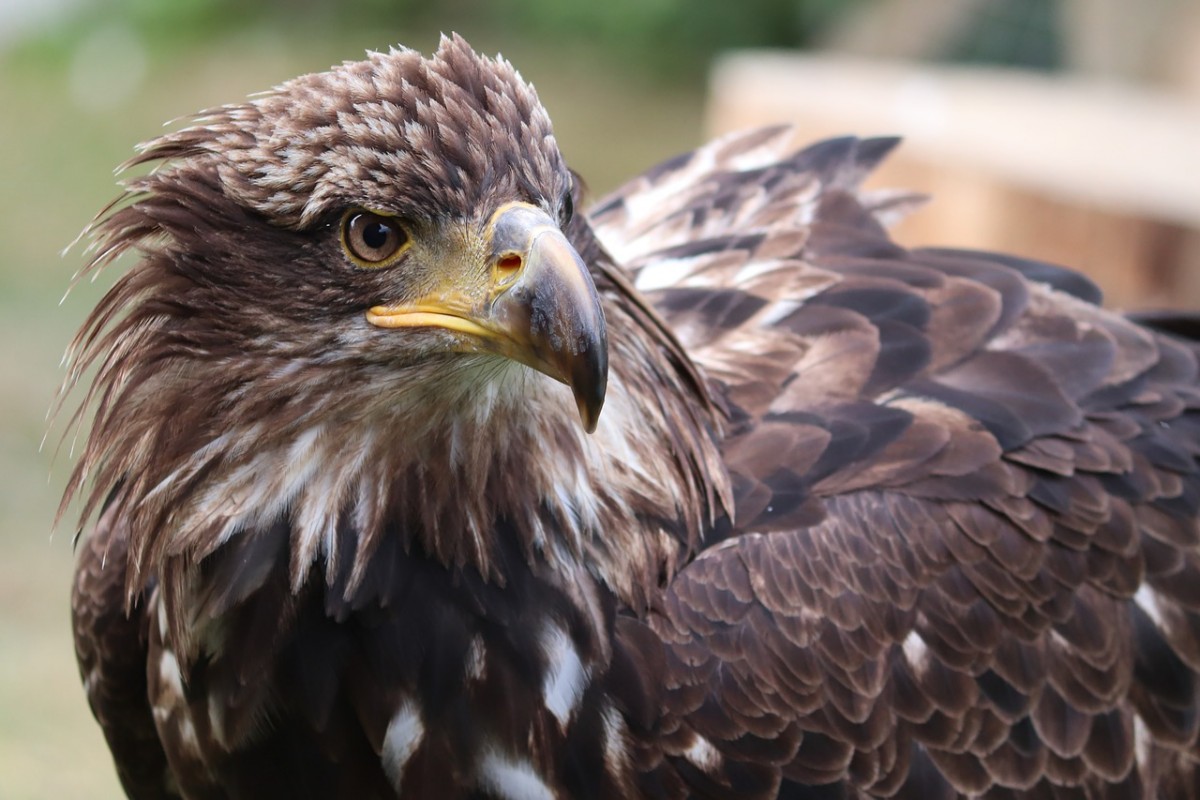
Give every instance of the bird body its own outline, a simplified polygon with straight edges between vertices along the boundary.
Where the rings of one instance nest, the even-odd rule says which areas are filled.
[[[1057,267],[981,252],[900,249],[882,225],[913,202],[909,195],[863,192],[859,183],[896,141],[840,138],[792,154],[786,129],[729,136],[651,170],[580,215],[581,188],[564,164],[536,94],[505,61],[482,58],[453,36],[430,58],[402,49],[293,81],[243,104],[219,108],[145,146],[134,163],[161,162],[95,222],[93,270],[131,248],[142,256],[100,303],[78,337],[68,386],[91,365],[99,370],[83,405],[97,416],[66,496],[84,492],[86,520],[72,601],[77,651],[86,690],[130,797],[335,797],[644,798],[1015,795],[1101,797],[1196,795],[1199,657],[1200,347],[1103,310],[1089,281]]]

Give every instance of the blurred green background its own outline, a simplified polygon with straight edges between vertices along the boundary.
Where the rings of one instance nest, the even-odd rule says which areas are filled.
[[[35,798],[115,798],[121,796],[100,732],[90,717],[77,676],[70,639],[68,605],[74,521],[70,512],[52,535],[55,508],[71,461],[69,440],[55,456],[63,424],[52,427],[46,448],[39,452],[56,386],[64,375],[59,361],[71,335],[120,268],[75,288],[59,303],[82,259],[82,245],[61,252],[117,190],[112,168],[132,154],[133,145],[158,135],[163,123],[213,105],[235,101],[293,76],[399,43],[427,52],[436,48],[438,31],[458,30],[480,51],[503,53],[537,86],[569,163],[584,176],[595,197],[654,162],[700,143],[704,134],[704,89],[709,64],[718,53],[738,47],[804,48],[820,41],[849,17],[873,6],[887,6],[909,20],[908,6],[935,8],[933,0],[451,0],[259,0],[0,0],[0,521],[0,800]],[[922,54],[927,59],[1062,69],[1062,30],[1049,6],[1078,4],[1079,0],[956,0],[980,13]],[[894,55],[909,55],[897,37]]]

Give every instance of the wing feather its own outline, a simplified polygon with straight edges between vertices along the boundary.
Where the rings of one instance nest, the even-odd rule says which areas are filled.
[[[1074,272],[1024,259],[952,249],[903,250],[887,239],[884,210],[857,186],[894,141],[839,139],[787,157],[783,133],[771,131],[725,139],[641,177],[601,204],[594,220],[599,234],[717,390],[731,422],[722,448],[735,489],[734,525],[673,579],[654,624],[666,643],[673,708],[727,760],[780,764],[786,783],[848,782],[861,792],[908,797],[1010,791],[1055,794],[1069,788],[1102,797],[1191,779],[1200,722],[1200,621],[1197,584],[1200,496],[1196,347],[1168,340],[1097,306],[1099,290]]]

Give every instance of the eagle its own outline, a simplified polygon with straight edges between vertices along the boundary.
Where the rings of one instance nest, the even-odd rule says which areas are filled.
[[[565,164],[538,96],[511,65],[446,36],[431,57],[403,48],[295,79],[245,102],[216,108],[142,146],[130,164],[149,165],[91,225],[87,273],[134,255],[73,340],[66,386],[91,424],[64,498],[83,512],[72,596],[74,640],[84,689],[131,798],[937,798],[1197,797],[1200,718],[1200,326],[1185,313],[1156,326],[1101,308],[1097,287],[1069,269],[997,253],[899,247],[885,228],[915,197],[861,187],[896,139],[845,137],[794,150],[785,127],[731,134],[651,169],[583,212],[583,184]]]

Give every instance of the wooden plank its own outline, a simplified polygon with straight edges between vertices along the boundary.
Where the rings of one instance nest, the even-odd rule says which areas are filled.
[[[715,131],[779,121],[795,121],[826,132],[832,130],[865,134],[901,134],[909,155],[1000,176],[1012,184],[1102,210],[1161,219],[1200,229],[1200,106],[1164,94],[1079,79],[1058,78],[1008,71],[955,69],[903,63],[882,63],[847,58],[769,53],[728,55],[716,65],[710,84],[710,127]]]
[[[1200,307],[1200,151],[1200,109],[1159,96],[1028,76],[817,58],[757,54],[725,60],[714,74],[708,114],[713,133],[783,121],[797,124],[797,145],[832,135],[902,133],[907,140],[871,180],[874,186],[908,188],[929,194],[934,201],[896,226],[896,239],[907,245],[933,244],[999,250],[1071,265],[1086,271],[1103,287],[1110,304],[1125,307]]]

